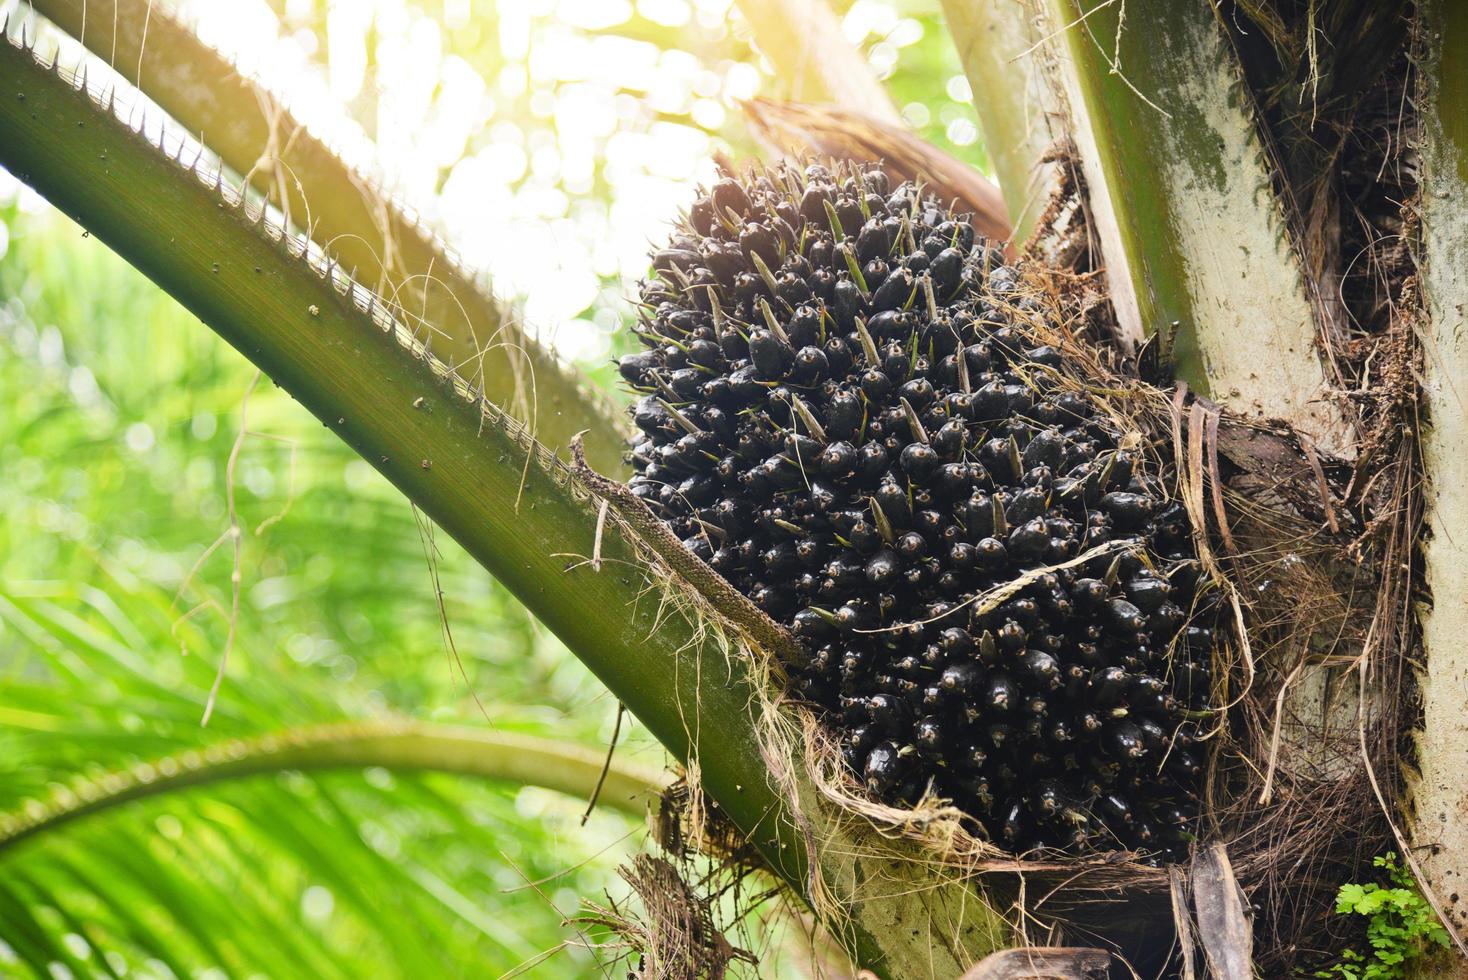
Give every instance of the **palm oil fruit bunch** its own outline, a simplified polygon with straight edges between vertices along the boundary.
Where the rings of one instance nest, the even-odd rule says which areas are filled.
[[[687,547],[799,639],[804,658],[785,667],[796,694],[816,706],[840,740],[848,765],[876,799],[900,806],[934,793],[970,814],[976,830],[1010,851],[1136,849],[1159,861],[1183,854],[1196,812],[1200,767],[1190,715],[1208,704],[1210,631],[1187,623],[1198,575],[1185,513],[1144,471],[1140,453],[1069,376],[1064,354],[1029,338],[1041,308],[996,246],[977,239],[970,224],[908,184],[893,188],[884,174],[813,167],[718,181],[692,208],[640,289],[642,351],[620,359],[620,374],[637,393],[631,488]]]

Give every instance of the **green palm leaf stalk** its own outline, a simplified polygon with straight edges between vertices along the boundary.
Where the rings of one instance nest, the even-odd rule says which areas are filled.
[[[224,742],[90,778],[56,793],[50,803],[30,804],[17,811],[0,815],[0,854],[67,823],[148,797],[271,772],[377,768],[406,771],[432,771],[555,790],[579,798],[592,799],[637,816],[646,812],[668,780],[655,772],[642,770],[615,759],[608,763],[595,751],[540,738],[461,727],[426,725],[409,722],[359,722],[290,729],[268,735]]]
[[[843,36],[840,23],[825,0],[737,0],[737,6],[751,27],[757,46],[771,60],[791,99],[802,102],[833,103],[864,114],[883,123],[902,125],[901,118],[893,101],[865,58]]]
[[[1030,238],[1058,185],[1057,165],[1047,159],[1057,149],[1062,115],[1044,60],[1050,55],[1038,19],[1005,0],[943,0],[944,15],[974,95],[974,106],[1013,227],[1014,241],[1022,244]]]
[[[44,0],[34,8],[81,41],[159,105],[277,207],[361,281],[392,302],[395,313],[443,361],[484,391],[487,398],[527,424],[540,443],[562,452],[576,432],[588,429],[587,454],[602,472],[620,473],[624,421],[609,399],[565,367],[518,324],[514,314],[494,298],[484,277],[467,271],[431,230],[292,116],[286,101],[258,82],[239,73],[228,59],[206,44],[178,17],[146,0]]]

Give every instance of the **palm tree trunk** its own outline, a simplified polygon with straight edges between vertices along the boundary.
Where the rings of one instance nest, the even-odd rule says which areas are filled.
[[[1468,195],[1468,120],[1462,108],[1468,104],[1468,8],[1445,0],[1419,4],[1421,168],[1420,281],[1429,321],[1422,392],[1427,418],[1421,429],[1422,453],[1426,473],[1425,506],[1429,535],[1423,546],[1424,571],[1432,602],[1420,615],[1426,656],[1420,676],[1423,716],[1417,745],[1419,776],[1412,788],[1412,839],[1426,882],[1460,933],[1468,930],[1468,817],[1464,779],[1468,764],[1468,597],[1464,584],[1468,566],[1468,400]]]
[[[1157,330],[1172,334],[1177,374],[1193,388],[1242,413],[1285,420],[1331,453],[1348,450],[1349,435],[1331,399],[1329,378],[1317,352],[1317,324],[1281,210],[1235,59],[1207,6],[1150,0],[1123,5],[1089,0],[1051,0],[1049,21],[1060,30],[1060,67],[1123,339],[1133,344]]]

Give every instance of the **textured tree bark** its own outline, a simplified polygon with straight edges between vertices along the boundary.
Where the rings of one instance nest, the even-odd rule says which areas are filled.
[[[1425,507],[1429,534],[1423,546],[1425,576],[1432,603],[1420,613],[1426,664],[1420,677],[1423,717],[1417,745],[1420,776],[1413,787],[1412,839],[1426,881],[1460,933],[1468,926],[1468,593],[1464,587],[1468,569],[1468,115],[1468,8],[1451,0],[1435,0],[1419,5],[1422,58],[1418,63],[1423,90],[1418,101],[1422,132],[1420,276],[1429,322],[1422,391],[1428,417],[1420,435],[1426,472]]]
[[[1241,87],[1237,64],[1208,6],[1157,0],[1133,0],[1125,5],[1087,0],[1049,0],[1050,29],[1058,31],[1060,73],[1123,339],[1133,343],[1156,331],[1172,332],[1177,373],[1194,389],[1241,413],[1285,420],[1329,453],[1347,453],[1350,441],[1317,351],[1314,314],[1271,182],[1271,170]]]

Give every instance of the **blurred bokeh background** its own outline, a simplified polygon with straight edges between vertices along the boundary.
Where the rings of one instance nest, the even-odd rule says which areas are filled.
[[[340,719],[407,718],[522,731],[602,749],[611,735],[616,705],[572,656],[377,475],[235,353],[136,272],[0,171],[0,815],[83,780],[218,740]],[[609,355],[623,343],[629,285],[645,271],[647,250],[722,157],[739,162],[755,154],[737,102],[757,95],[786,96],[731,0],[361,0],[198,0],[173,7],[354,162],[423,214],[564,355],[612,389]],[[600,808],[582,828],[583,800],[441,775],[402,776],[372,769],[323,775],[280,773],[163,795],[70,824],[0,853],[0,976],[16,962],[14,944],[42,931],[67,937],[53,976],[238,976],[611,975],[612,952],[584,948],[598,937],[564,924],[584,900],[626,894],[614,869],[643,844],[643,823]],[[984,169],[967,83],[932,0],[838,1],[842,29],[884,80],[905,120],[929,141]],[[199,723],[227,636],[236,569],[241,603],[232,655],[208,728]],[[624,728],[619,757],[661,768],[662,751],[632,725]],[[763,934],[770,948],[801,943],[788,923]],[[8,0],[12,34],[26,21],[26,3]],[[145,951],[162,935],[172,959]],[[233,561],[231,492],[241,555]],[[435,569],[446,616],[436,610]]]

